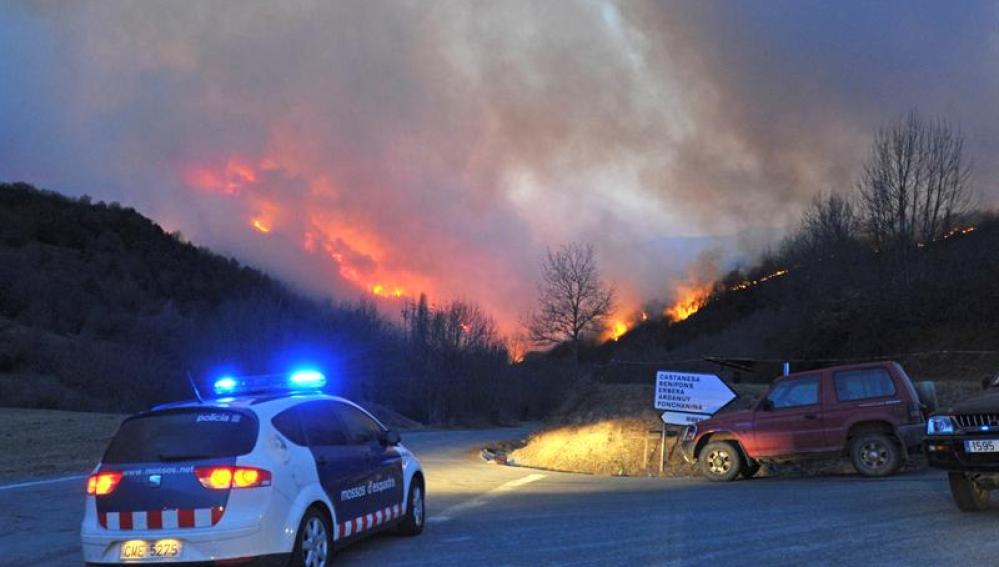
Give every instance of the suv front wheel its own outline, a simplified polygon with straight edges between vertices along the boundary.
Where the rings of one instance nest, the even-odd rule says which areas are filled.
[[[850,445],[850,457],[855,470],[863,476],[874,477],[881,477],[890,475],[897,471],[901,463],[900,447],[896,440],[892,437],[883,433],[865,433],[854,438]]]
[[[948,478],[951,492],[955,502],[960,510],[966,512],[978,512],[987,509],[990,498],[990,491],[984,488],[977,482],[970,478],[966,474],[959,472],[948,472]]]
[[[708,443],[702,450],[698,458],[701,472],[709,481],[731,481],[738,476],[743,467],[743,459],[739,450],[733,443],[722,441]]]

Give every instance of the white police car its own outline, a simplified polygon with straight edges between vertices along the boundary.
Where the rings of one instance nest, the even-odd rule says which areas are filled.
[[[83,555],[88,565],[151,563],[205,563],[323,567],[330,562],[334,548],[390,527],[403,535],[417,535],[424,529],[425,483],[420,463],[400,442],[399,436],[351,401],[321,393],[325,378],[317,371],[299,371],[286,377],[222,378],[215,382],[215,393],[225,398],[165,405],[125,420],[87,483],[86,509],[81,528]],[[275,378],[289,387],[277,393],[274,388]]]

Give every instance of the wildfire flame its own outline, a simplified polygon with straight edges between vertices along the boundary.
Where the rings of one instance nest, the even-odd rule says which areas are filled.
[[[782,277],[791,271],[788,269],[783,268],[754,280],[747,280],[734,285],[729,288],[729,291],[741,291],[752,287],[776,278]]]
[[[682,284],[678,285],[675,291],[675,300],[673,304],[664,311],[664,315],[672,321],[677,322],[685,320],[702,308],[707,302],[710,296],[714,286],[713,282],[699,285],[691,284]]]
[[[253,229],[261,233],[266,234],[271,232],[272,228],[263,219],[256,218],[251,221],[251,225]]]
[[[971,226],[967,227],[956,227],[952,229],[947,233],[943,235],[942,239],[948,239],[955,236],[961,236],[969,234],[976,230],[976,226]]]
[[[623,336],[641,323],[648,321],[649,317],[648,312],[637,310],[623,310],[608,321],[606,326],[600,338],[601,342],[617,341]]]
[[[612,325],[609,330],[608,335],[608,340],[618,341],[629,329],[629,324],[622,320],[616,320]]]
[[[321,254],[332,262],[340,276],[358,288],[366,291],[379,298],[400,299],[406,297],[407,289],[432,290],[431,281],[424,276],[407,271],[385,269],[385,261],[390,252],[390,246],[382,240],[378,234],[339,217],[336,212],[326,211],[322,214],[311,215],[302,222],[292,226],[302,226],[297,236],[302,250],[309,254]],[[281,204],[273,201],[266,185],[266,173],[282,168],[278,161],[266,156],[254,159],[237,154],[213,163],[198,163],[185,168],[182,174],[184,182],[193,189],[237,201],[244,207],[247,225],[253,230],[264,235],[293,229],[287,224],[287,212]],[[319,186],[316,191],[330,191],[329,187]]]
[[[386,286],[382,284],[373,284],[370,288],[371,293],[376,296],[387,298],[391,297],[396,298],[402,298],[405,294],[405,289],[401,287],[393,287],[391,290]]]

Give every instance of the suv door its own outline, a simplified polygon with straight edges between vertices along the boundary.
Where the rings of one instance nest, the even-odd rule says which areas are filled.
[[[339,419],[339,406],[338,402],[321,400],[305,403],[298,407],[302,428],[310,450],[315,458],[317,471],[321,485],[334,505],[338,523],[346,526],[344,536],[350,536],[359,531],[362,526],[354,521],[368,514],[367,499],[367,474],[368,464],[366,448],[352,444],[347,426]]]
[[[397,448],[386,443],[386,430],[365,412],[350,404],[337,402],[338,419],[346,426],[350,443],[366,456],[366,485],[368,494],[366,498],[367,512],[376,515],[375,521],[379,521],[377,516],[396,505],[401,505],[403,501],[403,481],[402,458]]]
[[[757,450],[755,456],[762,457],[782,456],[826,450],[825,433],[822,414],[821,397],[822,384],[821,375],[816,374],[785,379],[776,383],[754,413],[754,423],[753,434]]]
[[[827,396],[826,410],[826,419],[830,442],[840,447],[845,445],[849,426],[862,421],[885,421],[895,425],[909,422],[908,407],[901,397],[896,383],[888,369],[882,366],[842,370],[834,372],[832,378],[832,396]]]

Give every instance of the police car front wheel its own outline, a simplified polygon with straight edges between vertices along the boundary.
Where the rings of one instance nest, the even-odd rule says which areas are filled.
[[[399,526],[399,533],[408,536],[412,536],[419,535],[423,530],[425,522],[425,491],[424,484],[421,477],[415,477],[411,483],[407,505],[407,512]]]
[[[325,567],[329,564],[329,560],[332,550],[331,533],[329,523],[324,514],[316,508],[310,508],[303,518],[299,528],[295,547],[290,564],[291,567]]]

